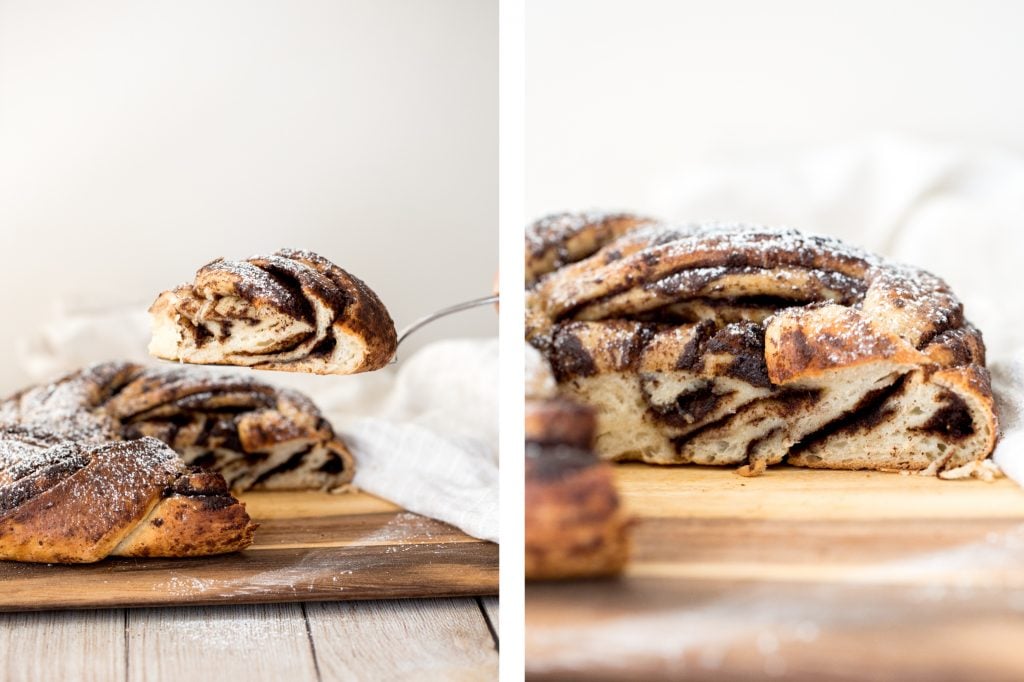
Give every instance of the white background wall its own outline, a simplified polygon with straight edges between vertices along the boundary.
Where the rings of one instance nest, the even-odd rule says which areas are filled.
[[[89,305],[129,303],[146,307],[160,290],[188,279],[197,267],[217,256],[242,257],[286,246],[316,250],[366,280],[388,305],[399,326],[444,305],[490,293],[497,257],[497,3],[477,0],[300,0],[285,2],[47,2],[0,0],[0,293],[4,324],[0,339],[0,389],[11,390],[25,379],[14,357],[15,343],[50,318],[55,301],[70,300]],[[481,310],[451,319],[420,339],[493,333],[497,324],[492,310]]]
[[[1007,0],[846,0],[662,0],[527,0],[527,214],[533,216],[565,208],[616,207],[651,210],[651,186],[681,165],[714,158],[772,154],[777,151],[851,139],[881,131],[1024,150],[1024,3]]]

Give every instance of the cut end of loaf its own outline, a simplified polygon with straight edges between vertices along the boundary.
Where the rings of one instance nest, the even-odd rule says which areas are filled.
[[[397,334],[392,319],[378,297],[362,281],[313,253],[283,250],[271,256],[254,257],[244,261],[215,260],[199,270],[193,282],[162,293],[150,308],[152,336],[148,351],[156,357],[194,364],[235,365],[260,369],[327,374],[350,374],[379,369],[390,363],[397,346]]]
[[[543,249],[527,250],[527,261],[555,252],[560,260],[533,263],[542,274],[527,283],[527,339],[550,360],[561,392],[597,410],[597,452],[604,458],[666,464],[686,463],[742,465],[745,474],[756,474],[779,461],[809,467],[952,471],[984,459],[992,452],[998,432],[980,333],[965,320],[960,303],[941,279],[910,267],[896,265],[826,237],[745,225],[632,225],[617,233],[583,214],[572,220],[561,218],[545,223]]]

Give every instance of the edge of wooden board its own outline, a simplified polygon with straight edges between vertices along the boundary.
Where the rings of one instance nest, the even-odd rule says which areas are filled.
[[[667,467],[637,463],[615,465],[615,478],[628,510],[638,517],[681,518],[743,518],[764,520],[897,519],[931,518],[943,519],[1024,517],[1024,491],[1012,480],[1004,478],[989,482],[976,479],[952,480],[884,472],[804,469],[785,466],[773,467],[760,477],[742,477],[731,467],[674,466]]]

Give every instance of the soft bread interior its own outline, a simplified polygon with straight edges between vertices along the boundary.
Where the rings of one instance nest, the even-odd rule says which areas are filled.
[[[970,390],[970,369],[923,367],[900,358],[873,357],[823,371],[783,385],[762,383],[754,369],[749,382],[732,370],[738,362],[749,368],[765,361],[754,342],[711,353],[722,330],[705,342],[701,360],[689,359],[690,368],[681,370],[679,358],[701,341],[694,325],[653,332],[618,322],[573,323],[558,340],[559,348],[572,348],[573,358],[562,358],[560,393],[595,408],[597,419],[595,450],[605,460],[635,460],[660,464],[749,465],[757,470],[787,460],[797,466],[840,468],[905,469],[951,469],[985,457],[995,433],[984,395]],[[645,342],[642,350],[624,347],[631,333]]]

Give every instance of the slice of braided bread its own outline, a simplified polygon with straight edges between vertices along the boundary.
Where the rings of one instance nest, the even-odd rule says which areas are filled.
[[[0,559],[53,563],[82,563],[99,561],[109,556],[162,557],[200,556],[240,550],[251,544],[256,525],[252,524],[243,504],[230,495],[222,477],[212,473],[187,470],[172,449],[154,438],[100,443],[67,441],[49,434],[14,428],[0,429]]]
[[[261,369],[310,372],[320,374],[349,374],[379,369],[389,362],[396,351],[397,337],[393,321],[378,297],[365,283],[320,256],[306,251],[282,250],[270,256],[258,256],[242,261],[215,260],[199,269],[193,282],[161,293],[151,307],[152,339],[148,350],[156,357],[197,364],[243,365]]]
[[[620,236],[610,235],[593,253],[544,276],[527,290],[527,337],[550,358],[562,393],[596,407],[598,415],[597,451],[602,457],[652,462],[744,465],[744,473],[757,473],[780,461],[808,467],[928,470],[951,476],[973,472],[994,447],[997,429],[981,334],[963,318],[962,306],[944,282],[926,272],[888,262],[825,237],[741,225],[680,227],[643,225]]]
[[[592,451],[596,415],[590,407],[552,396],[553,382],[543,360],[536,358],[534,353],[528,353],[528,384],[525,431],[526,438],[525,575],[528,580],[544,580],[615,575],[623,569],[629,554],[629,521],[622,507],[614,482],[610,465],[597,458]]]

